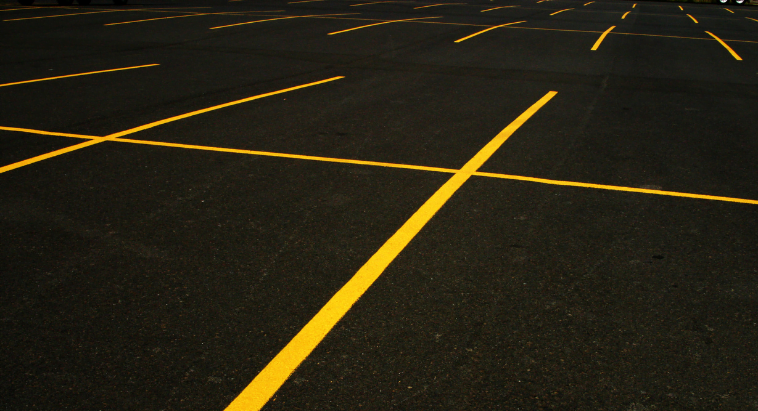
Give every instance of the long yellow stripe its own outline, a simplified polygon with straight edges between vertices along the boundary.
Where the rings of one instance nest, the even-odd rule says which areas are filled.
[[[758,19],[756,19],[749,17],[745,17],[748,19],[758,22]]]
[[[594,1],[590,1],[590,2],[584,4],[584,6],[586,6],[590,4],[594,3]]]
[[[112,23],[104,24],[104,26],[108,26],[128,24],[160,20],[169,19],[182,18],[186,17],[201,16],[208,15],[211,13],[193,13],[195,14],[180,15],[176,16],[172,16],[157,18],[146,19],[131,21]]]
[[[573,10],[573,8],[568,8],[570,9],[565,9],[554,12],[550,14],[550,16],[560,13],[571,10]]]
[[[59,136],[102,141],[110,141],[143,145],[170,147],[215,152],[220,152],[314,161],[404,169],[455,174],[460,170],[447,168],[383,162],[326,157],[251,150],[227,148],[164,142],[157,141],[102,137],[78,134],[51,132],[31,129],[0,126],[0,130],[44,135]],[[474,172],[475,176],[532,182],[551,185],[579,187],[606,190],[640,193],[657,195],[738,203],[754,204],[758,205],[758,200],[730,197],[648,189],[558,180],[484,172]]]
[[[103,73],[119,71],[141,68],[157,66],[160,64],[149,64],[147,65],[134,66],[128,67],[96,71],[59,76],[38,79],[15,82],[12,83],[0,84],[0,87],[3,87],[36,82],[46,81],[65,78],[81,76]]]
[[[158,126],[186,118],[216,110],[227,107],[240,104],[259,99],[300,89],[337,80],[344,78],[344,76],[338,76],[327,79],[271,92],[258,95],[230,102],[214,106],[161,120],[123,131],[109,135],[108,138],[116,138],[141,131]]]
[[[696,24],[699,23],[694,17],[689,14],[686,15],[691,18]]]
[[[9,19],[3,20],[4,22],[26,20],[37,19],[52,18],[59,17],[74,16],[91,14],[106,13],[120,11],[122,10],[108,10],[106,11],[102,11],[82,13],[75,13],[59,15],[44,16],[32,17],[23,18]]]
[[[688,193],[648,189],[598,184],[576,182],[546,179],[484,172],[477,172],[473,174],[477,176],[506,179],[553,185],[579,187],[616,191],[651,194],[656,195],[679,197],[697,199],[701,199],[719,201],[737,203],[753,204],[758,205],[758,200],[745,199],[739,198]]]
[[[350,309],[434,215],[489,157],[527,120],[554,96],[556,92],[550,92],[533,105],[502,131],[459,170],[418,209],[400,228],[326,304],[270,362],[226,409],[226,411],[256,411],[261,409],[294,371],[310,354],[334,326]]]
[[[341,13],[337,14],[332,14],[310,15],[306,15],[292,16],[282,17],[270,19],[258,20],[246,22],[227,25],[221,26],[212,27],[209,29],[215,29],[231,27],[237,26],[257,23],[271,21],[287,19],[301,18],[322,17],[335,16],[350,15],[356,13]]]
[[[151,123],[120,132],[111,134],[105,137],[100,137],[76,135],[72,134],[43,132],[37,130],[14,128],[0,128],[10,131],[17,131],[34,132],[37,134],[58,135],[62,136],[84,138],[92,138],[92,140],[25,160],[5,166],[0,169],[0,174],[8,171],[44,160],[53,157],[103,142],[109,139],[115,139],[125,135],[131,134],[171,122],[219,109],[279,94],[344,78],[343,76],[339,76],[323,80],[259,95],[250,97],[192,112]]]
[[[605,38],[616,26],[612,26],[604,32],[602,34],[595,43],[591,49],[593,51],[597,50],[602,42]]]
[[[494,29],[502,27],[525,22],[526,21],[518,21],[520,22],[516,22],[508,23],[496,26],[490,27],[481,31],[477,32],[473,34],[457,40],[456,39],[455,43],[459,43],[466,40],[486,32]]]
[[[464,5],[467,3],[441,3],[439,4],[426,5],[424,6],[414,7],[414,9],[419,9],[433,7],[439,6],[458,5]]]
[[[742,62],[742,58],[733,50],[722,40],[715,35],[708,31],[704,31],[719,42],[722,46],[726,48],[735,59]]]
[[[338,31],[329,33],[326,35],[333,35],[365,28],[370,27],[386,24],[398,22],[411,21],[425,19],[441,18],[439,17],[423,17],[421,18],[415,18],[398,20],[386,21],[371,24],[352,28]]]

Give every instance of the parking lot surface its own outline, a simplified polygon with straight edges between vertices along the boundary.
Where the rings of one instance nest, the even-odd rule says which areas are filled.
[[[758,8],[730,5],[614,0],[367,1],[143,0],[122,7],[96,0],[86,7],[38,0],[32,7],[0,0],[0,193],[0,326],[2,330],[0,409],[125,410],[692,410],[758,410],[758,116]]]

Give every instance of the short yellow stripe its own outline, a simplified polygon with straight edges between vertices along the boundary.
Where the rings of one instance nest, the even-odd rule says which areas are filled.
[[[749,17],[745,17],[748,19],[758,22],[758,19],[751,18]]]
[[[590,4],[594,3],[594,1],[590,1],[590,2],[584,4],[584,6],[586,6]]]
[[[389,265],[453,195],[490,156],[526,121],[554,96],[556,92],[550,92],[521,115],[502,131],[457,172],[414,213],[403,225],[326,304],[270,362],[226,409],[226,411],[257,411],[261,409],[294,371],[310,354],[337,323],[379,277]]]
[[[621,19],[625,19],[625,17],[631,12],[627,11],[628,12],[624,13]]]
[[[102,137],[86,135],[66,133],[53,132],[31,129],[12,127],[4,127],[0,126],[0,130],[5,131],[21,132],[26,133],[42,135],[56,136],[77,138],[90,139],[102,139]]]
[[[681,9],[680,10],[684,11],[683,10],[683,9],[681,5],[677,6]]]
[[[37,9],[34,7],[22,7],[20,8],[3,9],[1,10],[0,11],[10,11],[27,10],[32,10]]]
[[[417,18],[397,20],[387,21],[356,27],[339,31],[329,33],[326,35],[333,35],[343,33],[360,29],[370,27],[386,24],[398,22],[411,21],[424,19],[441,18],[439,17],[423,17],[421,18]]]
[[[3,87],[15,85],[30,83],[59,79],[73,77],[95,74],[111,72],[127,70],[149,67],[157,66],[160,64],[147,64],[149,65],[144,65],[121,68],[104,70],[89,72],[67,75],[44,78],[38,79],[15,82],[12,83],[0,84],[0,87]]]
[[[512,5],[510,6],[504,6],[492,8],[480,11],[483,12],[491,11],[493,10],[506,8],[519,7],[521,6],[516,5]]]
[[[212,27],[209,29],[217,29],[231,27],[244,25],[257,23],[271,21],[288,19],[292,19],[300,17],[308,17],[306,16],[291,16],[287,17],[283,17],[270,19],[259,20],[246,22],[227,25]]]
[[[731,10],[727,8],[725,8],[725,10],[733,14],[735,13]]]
[[[550,14],[551,16],[556,14],[570,10],[573,10],[573,8],[568,8],[570,9],[565,9],[554,12]]]
[[[456,39],[455,43],[459,43],[466,40],[486,32],[494,29],[502,27],[525,22],[526,21],[518,21],[520,22],[516,22],[508,23],[496,26],[490,27],[481,31],[477,32],[473,34],[457,40]]]
[[[609,29],[602,33],[602,34],[595,43],[591,49],[592,50],[594,51],[598,49],[600,45],[605,38],[616,26],[611,26]]]
[[[289,4],[294,4],[303,3],[312,2],[316,2],[325,1],[323,0],[303,0],[299,1],[295,1],[286,3]]]
[[[699,23],[698,22],[694,17],[689,14],[686,15],[691,18],[693,22],[694,21],[695,23]]]
[[[742,58],[723,41],[719,38],[710,32],[708,31],[704,31],[719,42],[722,46],[726,48],[735,59],[742,62]]]
[[[71,16],[85,15],[90,14],[106,13],[120,11],[122,10],[108,10],[106,11],[102,11],[82,13],[75,13],[59,15],[44,16],[32,17],[22,18],[10,19],[2,20],[6,22],[11,21],[29,20],[36,19],[52,18]]]

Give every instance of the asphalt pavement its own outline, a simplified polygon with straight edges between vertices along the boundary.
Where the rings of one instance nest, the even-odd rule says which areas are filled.
[[[0,0],[0,330],[0,410],[758,410],[758,57],[758,7],[621,0],[360,1],[144,0],[117,7],[104,0],[62,7],[49,0],[26,6]]]

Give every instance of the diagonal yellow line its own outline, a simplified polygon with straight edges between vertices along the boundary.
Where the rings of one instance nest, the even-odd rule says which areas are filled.
[[[385,21],[357,27],[329,33],[326,35],[333,35],[365,28],[375,26],[392,23],[418,20],[439,18],[441,17],[423,17],[419,18],[415,18],[398,20]]]
[[[616,26],[611,26],[611,27],[601,34],[601,35],[595,43],[591,49],[593,51],[597,50],[602,42],[605,38]]]
[[[566,11],[573,10],[573,8],[568,8],[570,9],[565,9],[554,12],[550,14],[550,16],[555,15],[559,13],[565,12]]]
[[[334,16],[349,15],[354,13],[342,13],[340,14],[333,14],[311,15],[289,16],[270,19],[258,20],[246,22],[227,25],[212,27],[209,29],[215,29],[231,27],[237,26],[257,23],[271,21],[289,19],[299,18],[320,17]]]
[[[226,411],[257,411],[261,409],[295,370],[310,354],[337,323],[341,319],[430,220],[471,176],[513,133],[554,96],[557,92],[549,92],[502,131],[459,170],[418,209],[326,304],[271,361],[226,409]]]
[[[359,6],[376,4],[385,3],[392,3],[396,1],[375,1],[377,2],[373,2],[357,4],[349,5],[352,7]]]
[[[279,94],[333,81],[344,78],[343,76],[339,76],[327,79],[254,96],[222,104],[161,120],[123,131],[111,134],[105,137],[99,137],[76,135],[64,135],[64,133],[51,134],[48,132],[38,132],[37,134],[59,135],[70,137],[88,138],[92,137],[92,140],[25,160],[5,166],[0,169],[0,173],[2,173],[60,155],[106,141],[110,139],[114,139],[158,126],[182,119],[205,113],[227,107]],[[12,131],[19,131],[34,132],[38,130],[22,129],[0,128]]]
[[[699,23],[694,17],[689,14],[686,15],[691,18],[696,24]]]
[[[750,17],[746,17],[746,19],[748,19],[758,22],[758,19],[755,19]]]
[[[160,64],[147,64],[149,65],[144,65],[112,69],[81,73],[59,76],[38,79],[15,82],[12,83],[0,84],[0,87],[3,87],[16,85],[37,82],[46,81],[65,78],[81,76],[103,73],[119,71],[141,68],[157,66]]]
[[[480,31],[473,34],[460,39],[459,39],[453,42],[458,43],[459,43],[466,40],[494,29],[507,26],[522,23],[526,21],[520,21],[518,22],[513,22],[491,27],[488,28]]]
[[[720,43],[723,47],[727,49],[732,56],[738,61],[742,61],[742,58],[722,40],[718,37],[712,33],[708,31],[704,31]]]
[[[480,12],[485,12],[493,10],[506,8],[517,7],[521,7],[518,5],[512,5],[508,6],[504,6],[491,8],[489,9],[483,10]]]
[[[4,22],[13,21],[29,20],[36,19],[52,18],[59,17],[74,16],[92,14],[105,13],[121,11],[123,10],[108,10],[106,11],[101,11],[81,13],[76,13],[57,15],[45,16],[29,17],[23,18],[9,19],[3,20]]]
[[[441,3],[439,4],[426,5],[424,6],[415,7],[412,9],[420,9],[434,7],[439,6],[458,5],[463,5],[467,3]]]
[[[104,24],[104,26],[110,26],[127,24],[144,22],[160,20],[171,19],[198,16],[202,16],[212,14],[210,13],[195,13],[193,14],[181,15],[156,18],[146,19],[131,21],[112,23]]]
[[[53,132],[31,129],[0,126],[0,130],[42,135],[58,136],[92,140],[105,141],[196,150],[214,152],[219,152],[304,160],[392,168],[455,174],[460,170],[448,168],[384,162],[328,157],[239,149],[144,140],[104,137],[77,134]],[[699,194],[629,187],[548,179],[477,171],[471,175],[484,177],[523,181],[551,185],[578,187],[604,190],[628,192],[685,198],[698,199],[737,203],[753,204],[758,205],[758,200],[730,197]]]

